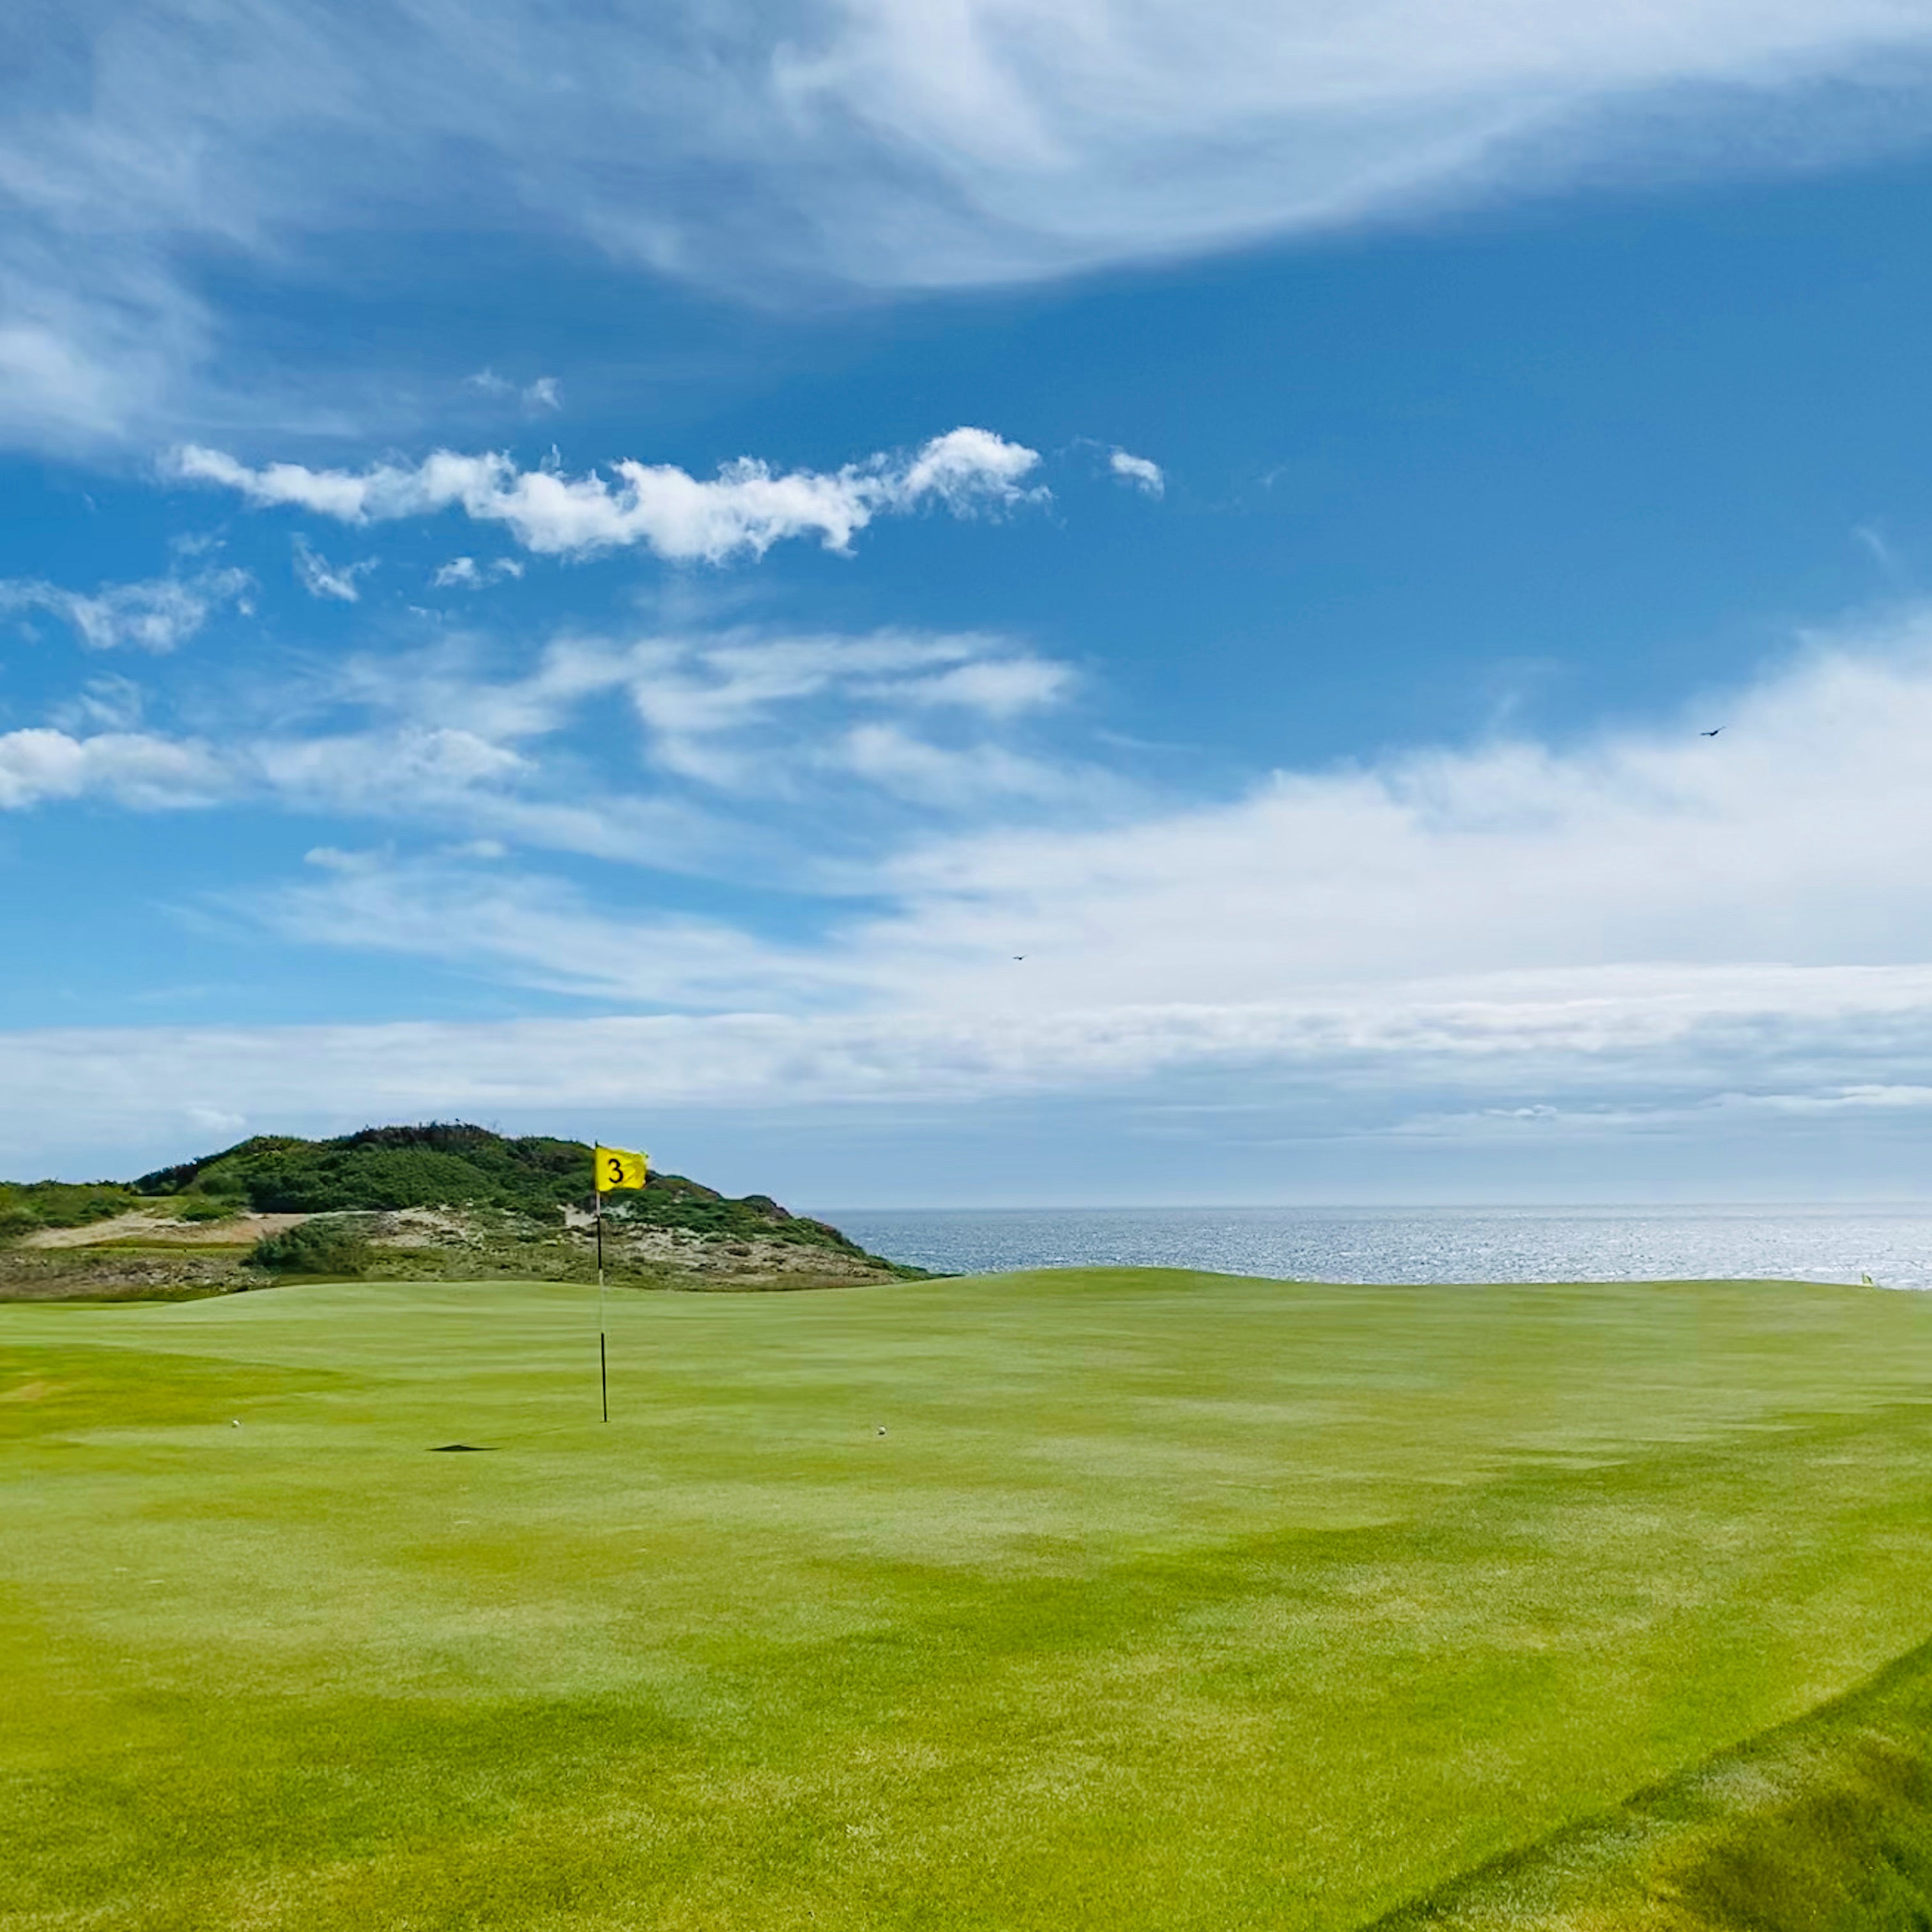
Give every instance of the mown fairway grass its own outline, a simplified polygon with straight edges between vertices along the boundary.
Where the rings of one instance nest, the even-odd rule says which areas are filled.
[[[0,1926],[43,1928],[1228,1928],[1358,1926],[1816,1708],[1932,1637],[1932,1299],[1898,1293],[1772,1285],[1337,1289],[1168,1273],[1093,1271],[754,1297],[625,1294],[610,1300],[612,1422],[597,1420],[594,1302],[581,1288],[513,1285],[303,1286],[166,1306],[0,1306]]]

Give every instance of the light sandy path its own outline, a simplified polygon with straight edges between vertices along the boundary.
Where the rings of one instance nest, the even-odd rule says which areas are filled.
[[[173,1246],[250,1244],[266,1234],[278,1233],[311,1217],[301,1214],[247,1214],[224,1221],[188,1222],[136,1210],[80,1228],[44,1229],[27,1236],[20,1245],[27,1248],[58,1249],[87,1247],[110,1241],[137,1238]]]

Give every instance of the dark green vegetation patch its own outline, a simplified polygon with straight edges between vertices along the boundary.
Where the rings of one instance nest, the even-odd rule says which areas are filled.
[[[335,1279],[355,1278],[368,1273],[374,1257],[370,1245],[354,1228],[334,1220],[318,1220],[301,1223],[257,1240],[248,1254],[248,1265],[274,1274],[320,1276]]]
[[[552,1217],[562,1203],[583,1201],[590,1192],[590,1149],[582,1144],[536,1136],[507,1138],[466,1124],[434,1124],[370,1128],[332,1140],[310,1141],[290,1136],[261,1136],[213,1154],[142,1176],[132,1184],[142,1195],[226,1198],[264,1213],[319,1213],[455,1205],[488,1206]]]
[[[259,1136],[218,1153],[142,1176],[132,1186],[142,1197],[170,1197],[186,1210],[199,1202],[229,1202],[260,1213],[328,1213],[447,1207],[494,1208],[555,1224],[563,1207],[590,1205],[591,1150],[587,1144],[539,1136],[509,1138],[468,1124],[434,1124],[370,1128],[334,1139],[314,1142],[289,1136]],[[854,1256],[862,1252],[828,1224],[790,1214],[764,1195],[734,1199],[680,1175],[652,1173],[645,1190],[606,1197],[605,1213],[615,1221],[830,1247]]]
[[[104,1181],[83,1184],[46,1180],[32,1183],[0,1182],[0,1242],[44,1229],[80,1227],[110,1218],[142,1204],[141,1196],[124,1184]]]
[[[565,1208],[592,1205],[589,1144],[541,1136],[508,1137],[464,1123],[370,1127],[334,1139],[312,1141],[287,1136],[258,1136],[219,1152],[145,1174],[131,1183],[0,1183],[0,1242],[47,1228],[78,1227],[160,1201],[184,1221],[213,1221],[238,1212],[327,1214],[448,1207],[493,1209],[556,1227]],[[604,1211],[613,1223],[820,1248],[856,1258],[865,1252],[828,1223],[791,1214],[766,1195],[732,1198],[679,1174],[652,1172],[645,1190],[606,1196]],[[284,1266],[263,1251],[264,1266]]]

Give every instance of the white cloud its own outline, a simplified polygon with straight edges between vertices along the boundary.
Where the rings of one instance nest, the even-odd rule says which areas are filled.
[[[431,826],[466,849],[334,863],[258,908],[278,928],[311,940],[427,957],[515,983],[690,1011],[639,1031],[444,1033],[418,1069],[424,1106],[537,1091],[536,1040],[558,1048],[557,1093],[634,1077],[639,1104],[778,1105],[778,1098],[946,1100],[1210,1081],[1286,1114],[1298,1131],[1432,1137],[1688,1132],[1699,1123],[1909,1122],[1932,1079],[1932,906],[1916,889],[1932,862],[1932,615],[1880,635],[1816,640],[1795,662],[1686,716],[1554,746],[1514,741],[1417,749],[1368,765],[1280,773],[1234,799],[1176,802],[1090,773],[1067,750],[991,732],[999,706],[935,706],[929,687],[959,672],[1032,661],[998,639],[902,635],[560,640],[524,676],[492,682],[454,645],[412,660],[332,667],[326,704],[362,714],[356,730],[224,737],[220,752],[137,734],[16,733],[0,742],[7,803],[96,794],[174,804],[220,794]],[[710,873],[721,909],[702,920],[654,909],[644,880],[566,889],[528,857],[544,847]],[[592,704],[626,702],[646,729],[644,763],[620,785],[590,763],[570,728]],[[244,1068],[208,1102],[260,1117]],[[794,910],[771,928],[773,881]]]
[[[547,729],[598,692],[622,692],[645,730],[648,765],[661,782],[685,781],[708,794],[710,809],[784,797],[793,802],[794,862],[806,867],[860,835],[876,843],[891,836],[892,821],[872,805],[854,826],[847,782],[853,780],[904,801],[946,812],[1067,796],[1080,786],[1095,800],[1112,798],[1114,782],[1061,757],[1047,757],[1005,742],[1017,720],[1054,704],[1071,681],[1066,668],[1019,651],[997,637],[885,632],[858,638],[740,634],[644,640],[625,652],[575,641],[554,648],[520,692],[502,688],[476,694],[493,715],[507,722],[518,712]]]
[[[518,753],[459,728],[422,726],[391,732],[348,734],[306,738],[289,736],[262,741],[247,753],[247,764],[272,790],[294,802],[307,801],[351,809],[399,806],[406,811],[471,797],[479,790],[514,777],[526,768]]]
[[[323,808],[384,816],[488,812],[496,802],[513,814],[518,802],[502,791],[526,769],[519,754],[460,729],[424,726],[382,732],[250,740],[189,740],[140,731],[111,729],[87,735],[42,726],[0,734],[0,808],[20,808],[52,801],[100,795],[134,810],[172,809],[267,797],[299,811]]]
[[[475,559],[466,555],[458,556],[436,570],[432,581],[436,588],[479,589],[490,581],[520,578],[524,574],[525,566],[518,560],[500,557],[486,566],[479,566]]]
[[[1166,484],[1165,472],[1156,462],[1116,448],[1109,453],[1109,469],[1114,476],[1151,496],[1159,498],[1164,495]]]
[[[790,720],[783,821],[869,760],[868,784],[910,788],[956,828],[980,826],[1019,752],[1000,743],[935,748],[913,734],[919,700],[828,736],[806,700],[882,682],[910,687],[998,655],[989,641],[933,638],[651,640],[628,650],[578,641],[556,646],[526,680],[493,687],[432,660],[386,694],[394,721],[363,733],[208,749],[132,733],[0,737],[0,802],[98,794],[176,804],[223,794],[439,824],[455,842],[426,857],[318,850],[308,878],[244,907],[286,938],[430,960],[510,986],[680,1011],[648,1017],[493,1025],[22,1035],[0,1039],[0,1083],[20,1107],[76,1121],[92,1107],[87,1071],[111,1053],[124,1075],[112,1107],[176,1119],[184,1099],[250,1118],[621,1105],[628,1108],[952,1106],[1083,1094],[1179,1122],[1222,1111],[1297,1144],[1372,1140],[1414,1150],[1852,1134],[1910,1138],[1932,1095],[1932,908],[1916,890],[1932,858],[1932,618],[1882,638],[1828,641],[1724,702],[1722,738],[1696,737],[1701,716],[1555,747],[1510,743],[1414,752],[1370,766],[1282,774],[1237,800],[1184,806],[1119,795],[1098,815],[1066,760],[1034,759],[1023,819],[936,837],[920,818],[886,818],[884,850],[839,875],[746,843],[734,852],[688,802],[545,789],[545,742],[598,693],[649,692],[677,758],[731,755]],[[566,886],[529,860],[543,844],[672,864],[706,840],[724,908],[703,918],[662,910],[644,880]],[[774,915],[766,889],[777,878],[795,910]]]
[[[115,442],[166,417],[183,389],[200,384],[211,324],[201,302],[151,239],[132,238],[127,250],[87,248],[77,232],[94,213],[116,219],[106,208],[32,206],[30,195],[10,196],[10,220],[0,234],[0,444],[70,452]],[[0,132],[0,184],[17,185],[20,157]]]
[[[228,788],[220,763],[206,748],[141,733],[105,732],[82,737],[50,728],[35,728],[0,734],[0,809],[19,809],[47,801],[98,795],[141,810],[178,808],[211,803]]]
[[[376,568],[376,560],[364,560],[340,567],[332,566],[298,536],[292,545],[295,568],[298,579],[310,596],[350,603],[359,602],[358,579]]]
[[[1276,1105],[1316,1118],[1337,1099],[1372,1114],[1388,1095],[1432,1083],[1470,1096],[1594,1076],[1616,1097],[1599,1117],[1638,1116],[1630,1101],[1752,1065],[1768,1077],[1816,1078],[1818,1063],[1868,1066],[1907,1052],[1915,1075],[1927,1070],[1932,970],[1786,969],[1680,974],[1667,986],[1598,987],[1585,1000],[1574,986],[1520,984],[1513,998],[1416,1002],[1376,998],[1225,1006],[1174,1005],[980,1014],[790,1014],[770,1011],[504,1022],[292,1028],[72,1030],[0,1034],[0,1082],[28,1114],[60,1119],[170,1112],[183,1094],[255,1118],[344,1112],[393,1118],[529,1106],[786,1107],[968,1102],[1082,1090],[1120,1091],[1168,1074],[1212,1068],[1271,1082]],[[532,976],[579,990],[635,988],[667,934],[595,922],[534,958]],[[442,899],[482,920],[493,950],[526,958],[534,952],[512,894],[496,902]],[[709,989],[717,980],[703,932],[670,938],[668,984],[688,970]],[[380,944],[408,938],[409,908],[369,902]],[[446,934],[424,924],[421,952],[455,958]],[[1538,1110],[1500,1103],[1484,1110],[1492,1120]],[[112,1082],[89,1076],[112,1064]]]
[[[1118,782],[1027,741],[1070,682],[1066,669],[987,634],[880,632],[859,637],[771,634],[745,630],[697,636],[647,636],[628,644],[573,636],[555,640],[522,675],[494,678],[465,638],[404,658],[355,656],[332,666],[315,693],[318,704],[352,707],[372,722],[348,740],[380,768],[390,732],[453,728],[519,753],[516,801],[467,794],[464,810],[498,814],[492,829],[534,842],[637,856],[652,865],[709,872],[733,864],[784,865],[804,884],[848,854],[856,862],[894,849],[906,818],[972,811],[981,822],[1076,794],[1093,807],[1116,800]],[[599,706],[640,727],[630,769],[592,776],[573,754],[574,736]],[[378,788],[400,814],[418,808],[421,794]],[[574,802],[544,804],[564,791]]]
[[[1406,1000],[1498,975],[1783,964],[1853,969],[1932,962],[1932,906],[1912,886],[1932,865],[1932,615],[1878,637],[1820,640],[1794,663],[1678,719],[1553,746],[1520,740],[1416,749],[1368,765],[1278,773],[1232,800],[1202,802],[1148,794],[1046,733],[1064,670],[994,638],[883,632],[858,638],[758,634],[558,640],[523,674],[494,679],[465,643],[400,659],[351,658],[319,671],[312,700],[328,728],[233,725],[219,734],[227,790],[507,840],[760,877],[779,866],[791,891],[863,895],[880,910],[829,941],[865,958],[867,997],[884,1006],[962,1010],[1264,1004],[1386,987]],[[642,729],[630,762],[588,759],[578,730],[594,708],[621,706]],[[1715,740],[1696,735],[1706,716],[1728,722]]]
[[[308,857],[325,878],[289,886],[246,908],[284,935],[307,942],[436,958],[521,985],[626,1003],[710,1009],[770,999],[780,989],[791,1000],[816,1005],[849,990],[855,976],[835,959],[816,956],[808,949],[758,944],[728,924],[686,916],[600,913],[578,891],[554,881],[496,869],[502,850],[478,852],[473,846],[440,858],[412,861],[322,849]]]
[[[796,109],[818,129],[854,122],[923,164],[950,196],[920,232],[890,222],[919,189],[878,181],[843,232],[848,262],[880,280],[969,280],[1192,250],[1240,237],[1340,223],[1450,194],[1468,196],[1562,178],[1580,166],[1643,169],[1660,150],[1680,165],[1738,166],[1739,123],[1771,122],[1796,151],[1883,135],[1888,85],[1909,92],[1923,81],[1896,58],[1932,38],[1932,15],[1912,0],[1863,0],[1826,9],[1806,0],[1708,0],[1580,13],[1558,0],[1376,0],[1351,8],[1247,0],[1205,10],[1179,0],[1107,0],[1072,8],[1040,0],[968,0],[940,12],[877,0],[847,0],[838,27],[814,46],[795,38],[778,68]],[[1836,104],[1805,100],[1804,84],[1830,77],[1847,84]]]
[[[464,386],[494,398],[517,396],[527,410],[556,410],[562,406],[561,386],[557,377],[542,376],[521,388],[488,367],[464,378]]]
[[[626,866],[722,876],[753,860],[799,868],[798,889],[810,890],[816,827],[828,855],[844,836],[876,847],[890,828],[881,799],[909,800],[950,810],[1034,796],[1064,782],[1058,772],[990,751],[980,756],[896,741],[884,754],[844,745],[792,744],[762,760],[742,739],[671,734],[654,742],[646,769],[628,783],[585,774],[566,751],[550,764],[465,727],[412,722],[340,731],[231,732],[204,741],[116,730],[86,736],[46,726],[0,736],[0,809],[93,795],[138,811],[253,801],[302,813],[330,812],[380,823],[466,832],[485,842],[596,857]],[[544,695],[500,692],[494,700],[501,723],[542,737],[556,724],[541,717]],[[88,694],[59,712],[69,724],[116,722],[133,707],[112,693]],[[842,778],[871,787],[872,807],[860,823],[839,828],[835,782]],[[803,792],[787,826],[774,829],[746,806],[790,788]],[[480,693],[475,709],[490,709],[491,694]]]
[[[0,580],[0,610],[44,610],[68,623],[90,648],[105,650],[127,645],[158,652],[169,652],[196,634],[223,605],[238,602],[246,612],[245,596],[252,581],[243,570],[224,568],[187,578],[169,578],[100,586],[92,594],[70,591],[39,580]]]
[[[977,428],[960,428],[931,440],[908,459],[879,455],[832,472],[775,472],[764,462],[747,458],[724,466],[715,479],[701,482],[676,466],[620,460],[610,466],[616,484],[596,473],[573,478],[549,469],[518,472],[506,456],[437,452],[412,469],[382,464],[355,473],[279,462],[253,469],[220,452],[190,446],[175,452],[168,467],[178,478],[235,489],[257,506],[296,506],[353,524],[430,514],[458,507],[474,520],[505,524],[525,547],[541,553],[578,555],[641,544],[669,560],[722,562],[741,554],[758,556],[780,540],[815,536],[828,550],[843,550],[878,515],[906,514],[934,500],[961,516],[1022,501],[1022,481],[1040,462],[1036,452]]]
[[[487,368],[464,378],[465,386],[492,398],[517,396],[527,411],[560,410],[562,404],[561,385],[555,376],[542,376],[520,389],[517,385]]]
[[[1079,768],[994,742],[939,746],[910,731],[910,709],[825,735],[796,695],[897,663],[916,683],[936,641],[886,639],[656,649],[655,663],[561,650],[525,690],[476,694],[499,724],[540,731],[589,688],[632,678],[664,763],[706,784],[808,787],[846,774],[942,811],[955,830],[934,836],[925,820],[884,821],[889,842],[843,869],[821,849],[786,872],[794,889],[864,892],[887,910],[844,918],[814,944],[841,985],[876,1016],[926,1014],[1113,1037],[1109,1015],[1185,1012],[1187,1037],[1216,1034],[1272,1054],[1286,1034],[1340,1053],[1384,1036],[1406,1053],[1610,1054],[1783,1025],[1855,1030],[1932,988],[1932,906],[1910,886],[1932,864],[1932,776],[1918,749],[1932,733],[1932,622],[1882,641],[1817,651],[1727,701],[1724,737],[1700,739],[1694,721],[1604,734],[1564,750],[1520,742],[1410,752],[1373,766],[1280,775],[1226,803],[1161,805],[1118,789],[1102,802]],[[718,968],[749,1000],[770,950],[747,938],[743,958]],[[771,982],[780,1005],[806,974],[794,948]],[[787,721],[810,755],[760,743],[770,720]]]
[[[140,686],[124,677],[110,674],[88,679],[80,692],[52,710],[46,722],[68,731],[103,730],[132,733],[142,725],[147,695]]]
[[[329,692],[338,700],[414,718],[459,721],[488,735],[518,739],[554,733],[594,700],[621,693],[652,732],[668,741],[769,728],[788,737],[794,755],[821,734],[819,721],[802,724],[808,700],[898,711],[949,707],[1003,716],[1050,704],[1069,682],[1066,668],[1032,656],[997,634],[884,631],[860,635],[773,633],[747,628],[698,634],[650,634],[628,643],[573,634],[552,641],[523,675],[496,679],[463,641],[408,657],[352,658],[337,668]]]
[[[1002,676],[1036,692],[1047,681],[1036,659],[1008,654],[1002,642],[973,634],[939,635],[884,631],[864,638],[740,635],[650,641],[636,650],[625,685],[635,710],[651,734],[656,756],[668,766],[719,782],[733,782],[748,765],[770,778],[811,760],[832,724],[826,714],[814,710],[805,725],[806,706],[814,700],[832,700],[842,718],[862,704],[890,712],[949,703],[1000,713],[1024,707],[999,704]],[[938,688],[945,678],[979,670],[992,682],[976,694],[969,682],[954,694]]]
[[[1232,802],[1118,810],[1098,826],[1054,813],[979,833],[908,843],[877,866],[877,881],[900,909],[862,938],[869,956],[895,961],[893,983],[938,1005],[1254,1002],[1333,989],[1525,970],[1774,962],[1845,966],[1932,961],[1932,905],[1904,884],[1932,866],[1932,774],[1918,748],[1932,731],[1932,623],[1923,620],[1874,647],[1824,649],[1726,702],[1724,736],[1702,740],[1694,717],[1642,731],[1610,732],[1563,750],[1524,742],[1414,751],[1370,766],[1278,774]],[[1024,986],[1010,985],[998,970],[1015,952],[1028,957]]]
[[[976,710],[998,718],[1052,706],[1064,697],[1072,679],[1067,665],[1024,655],[976,657],[931,676],[904,681],[896,688],[898,694],[910,702]]]
[[[909,800],[957,812],[1001,798],[1064,801],[1077,782],[1061,766],[1018,754],[999,745],[978,744],[961,748],[935,744],[895,722],[884,721],[854,725],[826,752],[825,761]]]
[[[1345,10],[1310,1],[970,0],[932,8],[893,0],[806,0],[776,14],[679,0],[654,9],[558,9],[525,0],[327,10],[291,0],[107,0],[49,30],[22,33],[0,77],[0,178],[10,208],[0,261],[0,434],[56,442],[143,432],[238,407],[220,389],[224,322],[196,286],[210,250],[278,261],[386,211],[399,227],[454,229],[477,218],[577,238],[657,270],[734,286],[792,287],[800,277],[913,289],[1053,274],[1586,176],[1785,166],[1918,138],[1931,16],[1919,0],[1714,0],[1581,10],[1568,0],[1373,0]],[[546,406],[542,377],[523,386],[526,407]]]

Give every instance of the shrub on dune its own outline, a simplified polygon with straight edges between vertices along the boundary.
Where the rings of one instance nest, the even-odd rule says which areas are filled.
[[[272,1274],[355,1277],[364,1274],[373,1258],[368,1244],[352,1228],[338,1222],[319,1220],[306,1222],[257,1240],[248,1258],[248,1265]]]

